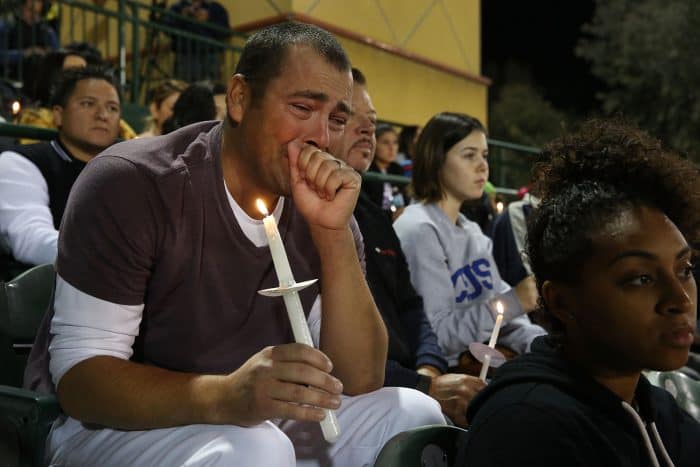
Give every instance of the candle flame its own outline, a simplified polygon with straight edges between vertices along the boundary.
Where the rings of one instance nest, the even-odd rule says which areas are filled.
[[[498,314],[503,314],[504,312],[504,307],[501,301],[497,301],[496,303],[496,307]]]
[[[500,201],[498,201],[496,205],[497,212],[499,213],[499,214],[503,212],[504,207],[504,203]]]
[[[269,213],[263,200],[261,199],[256,199],[256,206],[259,211],[265,216],[269,216]]]

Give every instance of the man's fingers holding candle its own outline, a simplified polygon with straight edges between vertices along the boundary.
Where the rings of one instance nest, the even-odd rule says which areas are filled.
[[[341,403],[341,399],[339,394],[332,394],[312,387],[294,383],[289,383],[282,381],[275,381],[268,387],[268,396],[277,401],[306,405],[322,409],[337,409]]]
[[[301,362],[275,362],[274,367],[275,379],[282,381],[291,383],[311,386],[320,389],[329,393],[338,395],[342,393],[342,384],[338,379],[331,375],[308,364]]]
[[[274,410],[277,415],[273,418],[314,422],[319,422],[325,418],[326,414],[326,410],[307,405],[303,405],[280,401],[274,401]]]
[[[331,373],[333,366],[331,360],[320,350],[301,343],[290,343],[267,348],[271,359],[275,361],[286,362],[303,362],[313,366],[327,373]]]

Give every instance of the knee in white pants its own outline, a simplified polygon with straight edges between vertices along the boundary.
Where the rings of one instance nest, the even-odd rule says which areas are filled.
[[[225,462],[220,465],[262,466],[266,465],[275,466],[292,467],[296,465],[294,448],[289,438],[278,428],[270,422],[265,422],[254,427],[239,429],[230,432],[231,443],[237,447],[230,452],[230,463],[226,464],[226,459],[221,459]]]
[[[404,426],[399,431],[411,429],[419,426],[435,424],[445,424],[445,418],[438,402],[431,397],[417,390],[408,388],[390,387],[383,390],[396,393],[396,395],[391,395],[390,399],[396,402],[396,407],[392,409],[392,418],[394,418],[396,423]]]

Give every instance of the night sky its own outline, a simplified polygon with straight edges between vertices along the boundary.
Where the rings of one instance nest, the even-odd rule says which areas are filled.
[[[491,99],[497,93],[500,85],[508,81],[522,81],[523,74],[530,76],[530,81],[554,106],[571,114],[581,116],[594,112],[597,105],[595,94],[601,85],[590,73],[588,63],[575,55],[574,49],[581,34],[581,26],[591,18],[594,11],[594,2],[589,0],[548,1],[497,0],[482,0],[482,73],[494,81],[490,91]],[[526,73],[509,73],[506,64],[510,62],[515,64]]]

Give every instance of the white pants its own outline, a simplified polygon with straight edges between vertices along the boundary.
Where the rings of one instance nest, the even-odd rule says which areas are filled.
[[[382,446],[397,433],[422,425],[445,423],[439,404],[431,398],[416,390],[392,387],[355,397],[343,397],[341,408],[336,412],[341,431],[340,438],[333,444],[325,443],[318,423],[301,422],[285,420],[276,424],[268,421],[254,427],[195,425],[143,431],[127,431],[89,427],[70,417],[63,418],[55,423],[47,441],[47,454],[51,466],[112,466],[116,467],[157,466],[204,466],[275,467],[296,466],[349,467],[372,466]]]

